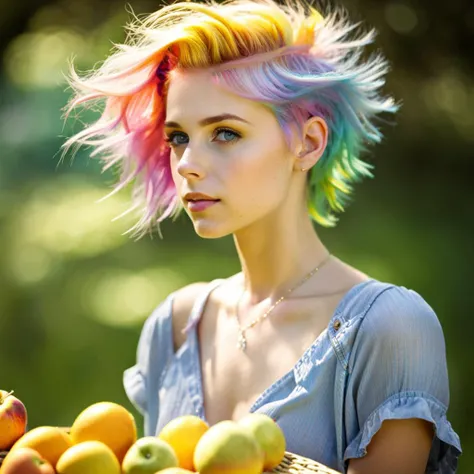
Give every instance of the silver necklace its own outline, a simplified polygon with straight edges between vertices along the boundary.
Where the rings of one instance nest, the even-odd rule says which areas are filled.
[[[237,347],[245,353],[247,346],[247,340],[245,334],[246,332],[260,322],[267,318],[273,309],[285,299],[287,298],[289,294],[299,287],[315,274],[330,258],[332,254],[328,254],[328,256],[310,272],[295,286],[290,289],[282,296],[262,315],[256,318],[243,327],[240,324],[238,313],[238,309],[242,298],[245,292],[245,286],[236,304],[234,314],[235,319],[238,329],[238,338]]]

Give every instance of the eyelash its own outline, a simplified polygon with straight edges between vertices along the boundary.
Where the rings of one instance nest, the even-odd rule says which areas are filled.
[[[235,137],[230,140],[226,141],[222,141],[223,145],[232,143],[241,138],[241,135],[237,132],[229,128],[221,127],[214,130],[213,135],[213,141],[220,133],[227,132],[233,134]],[[173,143],[173,139],[177,136],[185,136],[186,134],[182,132],[172,132],[167,136],[163,139],[172,147],[177,147],[185,144],[177,144]]]

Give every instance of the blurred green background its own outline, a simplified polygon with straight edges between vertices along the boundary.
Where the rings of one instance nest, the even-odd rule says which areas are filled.
[[[209,241],[199,239],[185,217],[163,226],[164,241],[155,235],[136,241],[122,234],[134,223],[133,219],[111,220],[129,207],[128,191],[97,203],[111,188],[115,177],[110,173],[101,174],[100,163],[89,159],[85,149],[59,163],[61,143],[82,125],[76,121],[62,122],[62,112],[70,93],[64,80],[68,61],[74,54],[76,67],[84,71],[105,58],[113,43],[124,41],[123,24],[130,19],[131,8],[137,14],[149,13],[160,6],[156,1],[135,1],[129,5],[120,0],[23,0],[19,3],[1,0],[0,11],[0,248],[0,388],[16,392],[29,409],[30,427],[46,424],[69,425],[82,409],[98,400],[112,400],[131,408],[122,389],[122,371],[133,364],[138,336],[144,319],[169,292],[189,282],[230,275],[239,269],[231,238]],[[420,0],[416,1],[348,0],[344,3],[355,20],[364,20],[379,31],[378,44],[393,65],[386,90],[404,103],[395,123],[382,125],[387,139],[371,153],[377,178],[356,186],[356,198],[334,230],[318,229],[331,252],[375,277],[417,290],[436,311],[445,332],[451,392],[448,417],[463,443],[459,473],[472,473],[474,432],[468,428],[473,419],[474,383],[470,381],[474,368],[471,274],[473,262],[471,220],[474,131],[474,105],[472,36],[474,29],[474,7],[469,1]]]

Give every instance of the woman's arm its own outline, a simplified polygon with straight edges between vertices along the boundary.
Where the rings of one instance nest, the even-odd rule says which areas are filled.
[[[461,449],[459,438],[446,418],[449,405],[449,384],[444,336],[441,324],[433,310],[419,294],[403,287],[392,287],[377,296],[364,316],[352,345],[347,366],[348,375],[344,401],[346,444],[341,462],[349,474],[424,474],[427,469],[431,472],[455,473]]]
[[[367,455],[363,457],[349,460],[348,474],[424,474],[426,469],[433,436],[433,424],[421,419],[411,418],[412,419],[389,420],[384,421],[379,431],[375,434],[367,448]]]

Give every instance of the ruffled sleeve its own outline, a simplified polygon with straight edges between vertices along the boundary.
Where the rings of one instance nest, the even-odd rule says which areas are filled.
[[[426,470],[427,474],[454,474],[457,468],[458,458],[462,452],[459,438],[447,418],[449,402],[449,386],[444,335],[439,320],[429,305],[415,292],[402,287],[392,287],[377,298],[362,320],[350,357],[345,406],[346,432],[347,446],[344,453],[344,464],[347,469],[349,459],[363,457],[372,438],[385,420],[417,418],[426,420],[434,425],[434,436]]]
[[[145,433],[153,432],[156,421],[158,406],[157,397],[153,397],[153,393],[157,393],[159,379],[168,359],[173,354],[172,337],[171,308],[171,294],[165,301],[160,304],[144,323],[138,343],[135,365],[125,370],[123,376],[123,383],[125,391],[132,404],[145,417]]]

